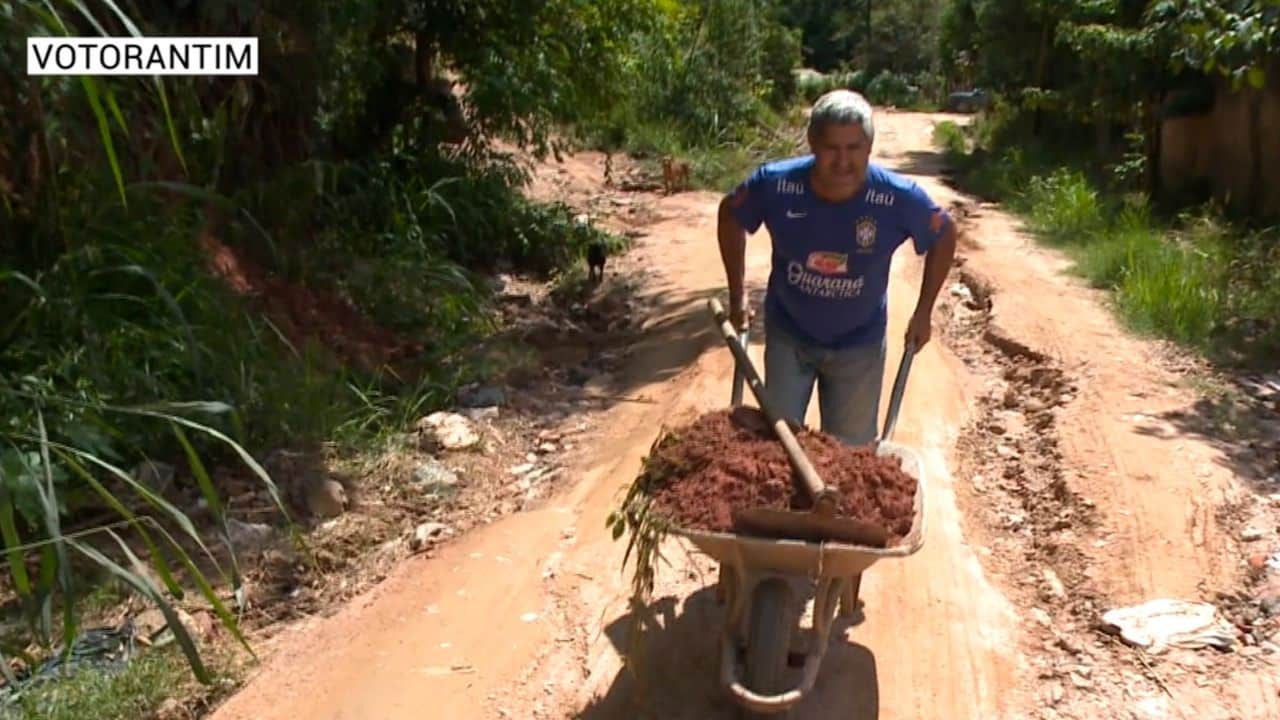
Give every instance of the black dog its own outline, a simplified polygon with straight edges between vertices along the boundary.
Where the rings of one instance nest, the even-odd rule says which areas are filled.
[[[603,280],[604,276],[604,268],[606,260],[606,250],[604,244],[600,242],[594,242],[587,248],[587,259],[589,274],[589,280],[597,284]]]

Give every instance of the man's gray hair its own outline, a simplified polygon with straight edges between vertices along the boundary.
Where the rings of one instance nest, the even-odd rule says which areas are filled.
[[[828,125],[836,124],[841,125],[856,124],[861,127],[869,141],[874,140],[873,108],[861,94],[849,90],[839,89],[824,94],[815,103],[811,111],[808,126],[808,137],[813,138],[820,137]]]

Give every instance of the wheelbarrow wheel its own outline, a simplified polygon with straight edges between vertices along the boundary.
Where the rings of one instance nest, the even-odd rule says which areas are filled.
[[[791,589],[783,579],[769,578],[758,583],[753,593],[748,630],[748,641],[745,656],[745,683],[749,689],[760,695],[775,695],[786,690],[786,673],[791,637]],[[745,720],[784,720],[789,713],[761,713],[744,708],[741,717]]]

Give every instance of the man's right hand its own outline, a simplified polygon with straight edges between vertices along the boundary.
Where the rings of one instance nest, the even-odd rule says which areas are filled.
[[[741,297],[730,301],[729,317],[731,325],[740,332],[748,329],[754,313],[747,298]]]

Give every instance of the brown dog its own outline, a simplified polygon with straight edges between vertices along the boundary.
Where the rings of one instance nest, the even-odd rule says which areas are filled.
[[[664,156],[662,161],[663,169],[663,184],[665,193],[670,194],[678,189],[682,190],[688,188],[690,167],[687,162],[677,160],[670,156]]]

